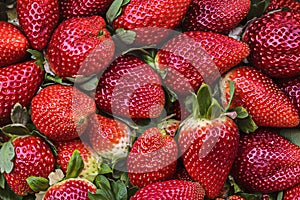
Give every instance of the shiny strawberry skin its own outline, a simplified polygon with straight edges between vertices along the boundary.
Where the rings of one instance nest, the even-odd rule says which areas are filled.
[[[208,31],[226,34],[231,30],[236,27],[241,20],[246,16],[250,8],[250,0],[221,0],[217,1],[205,0],[193,0],[190,6],[183,24],[187,31]]]
[[[13,191],[17,194],[23,196],[34,192],[30,188],[26,181],[27,178],[31,176],[35,176],[47,178],[50,173],[54,170],[54,157],[49,146],[44,142],[41,138],[33,136],[26,136],[24,137],[19,137],[14,139],[12,143],[14,147],[15,155],[13,162],[13,170],[9,173],[4,173],[5,178],[8,184]]]
[[[283,200],[296,200],[300,198],[300,185],[298,185],[296,186],[291,188],[285,191]]]
[[[97,73],[104,69],[111,59],[114,53],[114,44],[110,35],[110,34],[106,28],[105,20],[99,16],[91,16],[93,17],[68,19],[60,24],[53,34],[46,52],[46,56],[49,62],[50,67],[54,73],[61,77],[75,77],[78,75],[83,75],[85,76]]]
[[[26,56],[26,52],[29,47],[29,43],[27,39],[18,28],[11,24],[6,22],[0,21],[0,67],[6,66],[18,62],[22,61]]]
[[[29,61],[9,66],[0,69],[0,88],[1,86],[0,95],[0,126],[4,126],[11,122],[10,117],[11,110],[16,103],[20,103],[22,106],[27,107],[30,105],[31,100],[37,91],[44,77],[44,73],[40,67],[32,61]]]
[[[252,22],[247,28],[243,36],[243,40],[248,44],[251,50],[251,53],[249,58],[251,63],[271,77],[280,78],[295,76],[300,75],[300,13],[282,12],[277,12],[268,14],[261,17]]]
[[[261,72],[254,68],[245,66],[244,66],[233,69],[229,72],[223,77],[221,89],[224,93],[224,101],[226,105],[229,98],[229,81],[233,81],[236,89],[234,97],[232,102],[231,107],[243,106],[248,112],[258,126],[273,127],[296,127],[299,123],[299,118],[297,110],[280,88],[268,77]]]
[[[104,16],[109,7],[113,1],[114,0],[62,0],[59,2],[63,18],[66,19],[74,18],[79,17],[88,17],[96,15],[99,15]]]
[[[156,57],[157,65],[159,69],[168,71],[166,78],[164,80],[165,84],[175,92],[180,95],[187,95],[192,88],[196,92],[203,82],[210,83],[214,81],[226,72],[239,63],[249,55],[250,51],[248,46],[244,43],[223,35],[215,33],[195,31],[193,32],[186,32],[170,40],[158,53]]]
[[[32,48],[39,50],[44,49],[47,45],[53,32],[56,27],[58,23],[59,17],[59,11],[58,0],[17,0],[17,11],[19,22],[22,28],[30,42]]]
[[[300,147],[297,146],[291,143],[286,139],[267,129],[258,129],[257,131],[248,135],[244,135],[240,140],[239,149],[235,162],[232,169],[233,176],[240,186],[245,188],[251,191],[255,191],[263,193],[270,193],[286,189],[300,183],[300,167],[299,163],[300,155]]]
[[[128,176],[131,183],[132,184],[139,187],[144,187],[152,183],[169,179],[175,174],[178,152],[178,148],[176,143],[173,137],[167,135],[163,135],[158,128],[153,127],[146,130],[135,142],[132,147],[128,156],[127,162]]]
[[[160,115],[164,106],[165,98],[160,77],[153,69],[141,60],[133,56],[124,55],[117,58],[107,69],[101,76],[96,92],[95,98],[98,108],[102,110],[113,114],[119,116],[130,118],[155,118]]]
[[[185,168],[193,180],[200,183],[205,190],[208,198],[215,198],[219,193],[223,187],[229,173],[238,149],[239,132],[237,127],[233,120],[227,117],[216,118],[212,120],[200,119],[195,119],[190,116],[181,126],[178,140]]]
[[[203,200],[204,198],[205,193],[203,189],[199,183],[179,180],[171,180],[169,181],[159,182],[152,184],[149,185],[139,190],[135,195],[131,197],[131,200],[143,200],[156,199],[167,200],[171,199],[190,200]]]
[[[270,3],[266,9],[265,12],[269,12],[275,10],[282,9],[280,8],[286,7],[290,8],[292,11],[299,12],[300,10],[300,2],[296,0],[271,0]]]
[[[31,103],[31,117],[34,124],[39,131],[50,139],[54,141],[63,141],[75,139],[83,133],[88,125],[88,117],[92,114],[96,112],[95,104],[93,99],[72,86],[52,85],[41,90],[33,99]]]
[[[92,183],[84,179],[74,178],[70,178],[72,179],[67,179],[52,186],[47,190],[43,198],[43,200],[59,200],[72,199],[89,200],[88,196],[88,192],[95,193],[97,189],[95,185]]]

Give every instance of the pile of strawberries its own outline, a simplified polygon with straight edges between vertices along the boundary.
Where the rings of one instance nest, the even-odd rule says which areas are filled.
[[[0,38],[0,200],[30,199],[57,200],[63,199],[132,200],[148,200],[152,199],[171,200],[183,199],[188,200],[219,199],[228,200],[276,199],[291,200],[300,199],[300,6],[300,2],[295,0],[88,0],[19,0],[15,1],[0,1]],[[10,17],[16,11],[17,18]]]

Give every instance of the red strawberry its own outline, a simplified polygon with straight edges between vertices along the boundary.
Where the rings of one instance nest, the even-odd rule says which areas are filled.
[[[17,62],[21,61],[25,58],[27,49],[29,48],[29,43],[25,36],[13,25],[9,23],[1,21],[0,22],[0,67],[10,65]]]
[[[233,195],[233,196],[228,197],[228,200],[244,200],[246,199],[242,197],[237,195]]]
[[[287,140],[268,129],[258,129],[255,133],[243,136],[240,140],[239,150],[232,171],[234,177],[238,184],[248,190],[264,193],[269,193],[286,189],[300,183],[300,167],[299,163],[300,159],[300,148]]]
[[[78,75],[89,75],[100,72],[103,68],[104,69],[111,59],[114,53],[114,44],[110,35],[110,34],[106,28],[105,20],[99,16],[94,16],[87,18],[76,18],[64,21],[59,26],[55,31],[50,41],[48,48],[46,52],[46,56],[49,62],[50,66],[54,73],[61,77],[75,77]]]
[[[246,16],[250,8],[250,0],[221,0],[217,1],[205,0],[193,0],[190,6],[183,24],[186,30],[191,31],[201,30],[202,31],[210,31],[219,33],[223,33],[227,34],[231,30],[236,27],[241,20]]]
[[[31,103],[31,117],[34,124],[38,130],[50,139],[56,141],[60,141],[71,140],[81,135],[85,130],[88,124],[88,116],[92,114],[96,111],[94,100],[90,97],[75,88],[71,86],[51,85],[41,90],[39,94],[34,97]]]
[[[35,136],[25,136],[21,137],[18,137],[13,140],[12,143],[14,147],[15,156],[13,160],[13,170],[9,173],[4,173],[5,178],[8,184],[13,191],[17,194],[23,196],[34,192],[30,188],[26,181],[27,178],[31,176],[35,176],[47,178],[50,173],[54,170],[54,157],[49,146],[40,138]]]
[[[287,77],[296,76],[300,74],[300,13],[282,12],[275,12],[264,16],[253,21],[247,28],[243,36],[243,40],[248,44],[251,50],[250,59],[251,63],[256,67],[260,69],[268,75],[272,77],[282,78]]]
[[[173,137],[166,135],[160,132],[158,128],[153,127],[146,130],[135,142],[132,147],[128,156],[127,162],[128,174],[130,182],[135,186],[144,187],[150,184],[155,182],[162,181],[172,178],[176,170],[176,166],[178,153],[178,148],[176,143]]]
[[[226,72],[240,62],[249,55],[249,49],[247,45],[234,39],[220,34],[207,32],[201,32],[198,31],[194,32],[187,32],[172,39],[159,51],[156,57],[157,65],[160,70],[165,70],[167,74],[164,80],[166,85],[179,95],[187,95],[192,90],[197,91],[203,82],[209,83],[216,80],[222,74]]]
[[[63,18],[66,19],[74,18],[79,17],[89,17],[95,15],[99,15],[104,16],[104,15],[109,7],[113,1],[114,0],[66,0],[62,0],[59,2],[62,13]]]
[[[89,200],[88,196],[88,192],[95,193],[97,189],[95,185],[87,180],[85,179],[75,178],[71,178],[55,184],[49,188],[48,189],[45,194],[43,198],[43,200],[61,200],[72,199]]]
[[[204,198],[205,193],[203,189],[199,183],[179,180],[171,180],[169,181],[159,182],[152,184],[149,185],[139,190],[135,195],[131,197],[131,200],[139,200],[160,199],[174,199],[189,200],[203,200]]]
[[[19,22],[22,28],[30,42],[31,46],[35,49],[40,50],[44,49],[48,43],[52,34],[58,23],[59,17],[59,11],[58,0],[17,0],[17,11]]]
[[[185,168],[184,167],[180,167],[182,168],[179,168],[176,172],[174,176],[174,179],[178,180],[193,181],[193,180],[189,175]]]
[[[116,59],[101,76],[96,92],[96,102],[99,109],[113,114],[119,116],[130,118],[155,118],[160,115],[164,106],[164,92],[161,85],[161,80],[158,74],[149,66],[141,60],[133,56],[126,56],[121,56]]]
[[[300,185],[298,185],[285,191],[283,200],[296,200],[300,198]]]
[[[267,12],[283,8],[284,7],[289,7],[292,11],[299,12],[300,10],[300,2],[296,0],[271,0],[270,3],[266,9],[265,12]]]
[[[13,65],[2,68],[0,68],[0,89],[1,87],[0,94],[0,126],[6,125],[11,122],[10,117],[11,110],[16,103],[20,103],[24,107],[28,107],[32,98],[35,94],[43,79],[44,73],[40,67],[32,61],[22,63]]]
[[[255,122],[258,126],[277,127],[296,127],[299,123],[299,117],[297,111],[288,98],[272,80],[256,69],[254,68],[243,66],[234,69],[229,72],[223,77],[221,89],[224,93],[224,101],[226,105],[230,97],[229,90],[229,81],[233,81],[235,85],[236,91],[232,102],[231,107],[235,107],[242,106],[247,110],[252,117]]]

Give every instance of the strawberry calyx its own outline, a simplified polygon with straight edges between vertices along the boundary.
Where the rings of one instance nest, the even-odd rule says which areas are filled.
[[[109,23],[112,27],[113,22],[117,17],[121,15],[122,11],[122,7],[126,5],[131,1],[129,0],[114,0],[110,7],[109,8],[106,14],[106,18],[108,22],[108,25]]]

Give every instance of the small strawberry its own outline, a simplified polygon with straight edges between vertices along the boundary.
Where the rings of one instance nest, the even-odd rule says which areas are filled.
[[[68,199],[85,200],[89,200],[88,194],[89,192],[94,193],[95,193],[97,189],[95,185],[89,181],[85,179],[75,178],[71,178],[55,184],[49,188],[48,189],[45,194],[43,198],[43,200],[64,200]]]
[[[128,156],[127,162],[127,166],[129,179],[132,185],[140,187],[144,187],[152,183],[169,179],[171,179],[174,174],[176,170],[176,166],[178,153],[178,148],[176,143],[173,137],[166,135],[157,128],[153,127],[146,130],[135,142],[132,147]]]
[[[0,89],[1,87],[0,94],[0,127],[8,124],[11,122],[10,117],[11,110],[16,103],[20,103],[24,107],[29,107],[31,100],[35,94],[39,87],[44,77],[44,73],[40,67],[33,61],[29,61],[27,62],[21,63],[5,67],[0,69]]]
[[[290,8],[291,10],[295,12],[299,12],[300,10],[300,2],[296,0],[271,0],[270,3],[266,9],[265,12],[269,12],[271,11],[280,9],[286,7]]]
[[[300,13],[282,12],[277,12],[265,15],[251,22],[247,28],[243,36],[243,40],[248,44],[251,50],[250,61],[253,65],[261,70],[271,77],[280,78],[295,76],[300,75]]]
[[[176,37],[167,42],[161,50],[157,54],[156,58],[157,68],[161,70],[165,70],[167,73],[164,81],[166,85],[176,93],[180,95],[187,95],[192,90],[197,91],[203,82],[210,83],[220,77],[220,75],[226,72],[239,63],[249,55],[250,51],[247,44],[238,41],[230,37],[215,33],[195,31],[196,32],[187,32]]]
[[[135,195],[131,197],[131,200],[139,200],[160,199],[174,199],[189,200],[203,200],[204,198],[205,193],[203,189],[199,183],[179,180],[171,180],[169,181],[159,182],[152,184],[149,185],[139,190]]]
[[[0,67],[10,65],[14,63],[22,61],[26,56],[26,52],[29,47],[29,43],[25,36],[22,33],[18,28],[11,24],[6,22],[0,21]]]
[[[75,77],[78,75],[90,75],[99,72],[104,69],[111,59],[114,53],[114,44],[110,35],[110,34],[106,28],[106,24],[103,18],[99,16],[92,16],[94,17],[82,18],[77,18],[66,20],[60,24],[53,34],[46,52],[46,58],[48,59],[50,67],[54,73],[61,77]]]
[[[59,17],[59,11],[58,0],[17,0],[17,13],[20,24],[25,34],[29,40],[32,48],[39,50],[44,49],[48,43],[52,34],[58,23]]]
[[[23,196],[34,192],[30,188],[26,181],[27,178],[31,176],[35,176],[47,178],[47,177],[54,169],[54,157],[49,146],[40,138],[35,136],[21,136],[23,137],[18,137],[13,140],[12,143],[14,149],[15,155],[13,159],[13,168],[11,172],[5,172],[4,175],[7,182],[11,189],[17,194]]]
[[[205,0],[193,0],[190,6],[183,24],[186,30],[191,31],[210,31],[214,32],[227,34],[231,30],[237,26],[242,19],[246,16],[249,11],[250,7],[250,0],[221,0],[217,1]]]
[[[300,159],[300,148],[281,136],[267,129],[258,129],[257,131],[251,134],[241,137],[237,156],[231,172],[238,184],[248,190],[264,193],[270,193],[286,189],[300,183],[300,167],[299,163]]]
[[[55,85],[51,85],[41,90],[33,99],[31,103],[31,117],[34,124],[38,130],[50,139],[56,141],[62,141],[71,140],[81,135],[85,130],[88,124],[88,117],[96,111],[94,100],[90,97],[78,90],[74,87],[70,86]]]
[[[228,200],[246,200],[246,199],[240,196],[236,195],[231,195],[233,196],[228,197]]]
[[[117,58],[105,71],[100,78],[95,97],[98,108],[102,110],[113,114],[119,116],[130,118],[155,118],[160,115],[164,106],[165,100],[164,92],[162,88],[161,80],[158,74],[149,66],[141,60],[133,56],[124,55]]]
[[[235,107],[242,106],[247,110],[253,119],[253,120],[258,126],[275,127],[296,127],[299,123],[299,117],[297,111],[293,105],[288,98],[272,80],[268,77],[256,69],[251,67],[243,66],[234,69],[229,72],[223,77],[222,82],[221,90],[224,94],[224,99],[223,99],[226,105],[229,100],[230,95],[229,92],[229,81],[233,81],[235,85],[236,91],[232,102],[231,107]]]
[[[285,191],[283,200],[296,200],[300,198],[300,185],[298,185]]]

